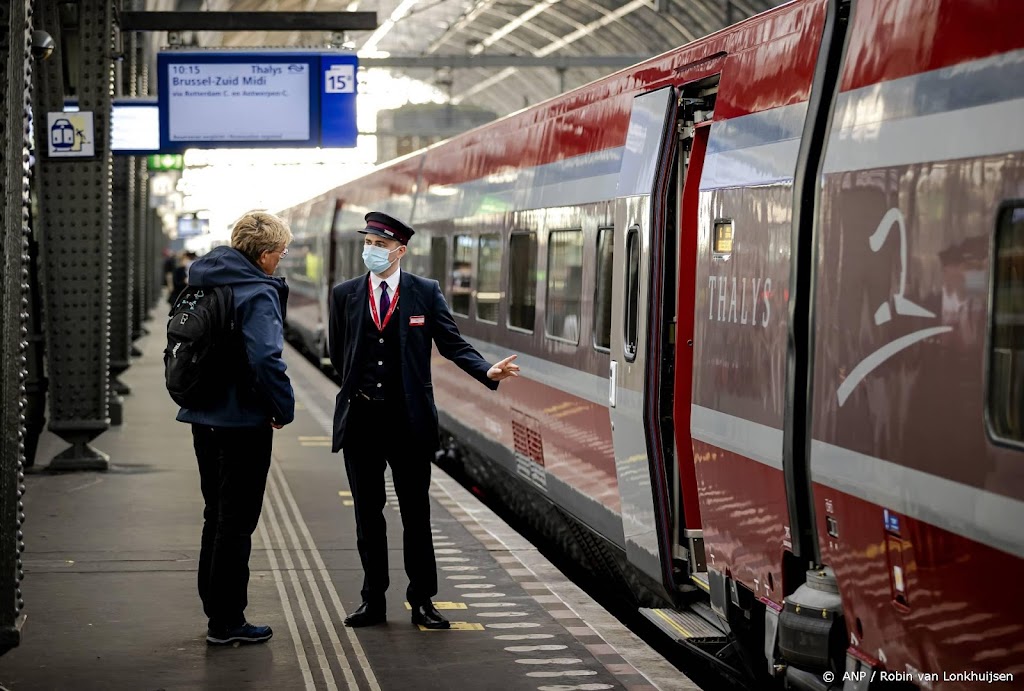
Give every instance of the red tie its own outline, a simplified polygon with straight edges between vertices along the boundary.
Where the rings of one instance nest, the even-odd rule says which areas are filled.
[[[387,283],[381,282],[382,293],[380,299],[380,311],[379,313],[382,326],[390,305],[390,299],[388,293],[388,287]]]

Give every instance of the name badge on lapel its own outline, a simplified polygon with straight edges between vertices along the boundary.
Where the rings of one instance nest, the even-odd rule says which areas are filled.
[[[409,320],[409,326],[425,326],[425,316],[420,315],[418,316],[411,316]]]

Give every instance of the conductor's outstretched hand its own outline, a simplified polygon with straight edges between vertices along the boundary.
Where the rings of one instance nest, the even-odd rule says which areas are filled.
[[[491,366],[487,373],[488,378],[495,381],[500,381],[507,378],[519,376],[520,367],[512,362],[518,357],[515,353]]]

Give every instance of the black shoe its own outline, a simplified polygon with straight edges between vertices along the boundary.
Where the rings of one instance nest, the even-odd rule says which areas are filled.
[[[386,607],[382,604],[374,605],[364,601],[352,614],[345,618],[344,622],[345,626],[352,627],[361,627],[373,625],[386,621]]]
[[[450,629],[450,622],[442,616],[431,602],[427,601],[426,603],[413,607],[411,620],[413,624],[420,625],[429,629]]]
[[[214,645],[227,645],[235,643],[250,644],[267,642],[274,634],[270,626],[258,626],[243,622],[241,626],[225,629],[208,629],[207,644]]]

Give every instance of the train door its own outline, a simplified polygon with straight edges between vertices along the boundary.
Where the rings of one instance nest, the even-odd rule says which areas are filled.
[[[339,239],[341,232],[344,202],[340,199],[336,199],[332,207],[326,238],[325,255],[327,259],[326,276],[326,288],[323,292],[323,313],[329,321],[330,301],[330,295],[334,286],[344,278],[340,256],[340,246]],[[329,351],[328,334],[329,328],[325,328],[320,361],[320,366],[328,370],[331,366]]]
[[[671,413],[664,414],[661,370],[664,358],[673,356],[661,346],[674,335],[673,324],[675,297],[661,277],[675,275],[674,206],[667,198],[675,196],[673,188],[677,100],[675,89],[668,87],[634,98],[614,204],[615,268],[613,272],[609,386],[609,399],[617,477],[621,496],[623,529],[627,558],[633,566],[660,586],[662,595],[672,600],[676,584],[672,569],[671,494],[666,469],[671,463],[673,433],[664,434],[665,425],[671,427]],[[665,307],[671,312],[665,320]]]
[[[692,393],[694,330],[696,291],[695,280],[699,226],[699,189],[718,87],[719,74],[680,88],[677,134],[680,152],[677,157],[676,185],[679,216],[675,227],[677,234],[678,259],[675,281],[678,308],[672,385],[674,393],[672,417],[674,421],[676,462],[670,466],[675,474],[669,479],[673,492],[673,557],[678,569],[683,570],[700,586],[707,590],[706,562],[690,427]]]
[[[327,234],[327,242],[326,255],[328,263],[326,277],[328,293],[339,282],[338,239],[342,216],[343,201],[338,198],[335,202],[329,228]]]

